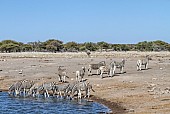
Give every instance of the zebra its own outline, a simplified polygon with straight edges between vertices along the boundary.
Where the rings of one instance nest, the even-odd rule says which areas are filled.
[[[69,83],[69,85],[66,90],[66,91],[67,96],[71,96],[69,95],[71,94],[74,87],[75,86],[80,82],[75,81],[71,83]]]
[[[106,71],[108,75],[109,73],[109,68],[106,66],[101,66],[99,67],[100,73],[100,77],[102,80],[103,77],[103,75]]]
[[[78,95],[77,98],[80,99],[82,98],[82,91],[86,91],[85,92],[84,98],[88,97],[88,99],[90,95],[90,91],[91,89],[94,93],[95,91],[93,89],[91,84],[84,82],[80,82],[76,84],[73,88],[71,94],[72,94],[71,98],[73,98],[74,94],[77,92]]]
[[[41,81],[34,83],[34,84],[29,90],[27,96],[28,96],[32,95],[33,97],[38,96],[39,98],[40,93],[43,93],[44,88],[43,87],[43,83],[45,83],[43,79],[42,81]]]
[[[64,98],[66,96],[67,92],[66,92],[68,87],[69,87],[70,84],[69,83],[66,83],[62,84],[56,85],[56,88],[55,86],[57,93],[58,91],[58,94],[61,98],[62,96],[62,92],[64,94]]]
[[[69,78],[66,74],[67,74],[65,70],[67,69],[62,69],[60,65],[58,68],[58,69],[59,82],[66,82],[66,77]]]
[[[116,68],[120,68],[120,72],[121,74],[124,73],[123,69],[124,71],[125,59],[122,59],[122,61],[121,62],[113,61],[110,63],[110,71],[109,76],[113,77],[113,76],[115,73]]]
[[[86,50],[86,53],[89,58],[91,53],[90,51],[91,50]]]
[[[32,95],[33,97],[41,95],[40,94],[40,93],[44,95],[45,98],[50,96],[49,93],[49,91],[52,91],[53,92],[53,96],[54,96],[55,90],[55,86],[56,82],[43,82],[41,83],[37,83],[35,84],[31,87],[29,93],[28,91],[28,95]]]
[[[19,80],[21,81],[18,81],[11,85],[8,90],[8,94],[11,95],[11,94],[16,96],[20,95],[20,86],[22,85],[22,81],[24,80]]]
[[[76,98],[81,99],[81,92],[83,89],[84,91],[87,84],[84,82],[80,82],[76,84],[73,88],[71,94],[71,98],[73,98],[75,93],[79,94],[78,95],[78,97]]]
[[[97,75],[101,73],[100,72],[99,68],[102,66],[106,66],[106,65],[105,61],[102,61],[96,64],[90,64],[88,70],[88,76],[92,75],[91,71],[92,73],[92,70],[97,70]]]
[[[20,93],[21,92],[23,92],[24,96],[24,98],[26,94],[30,88],[34,85],[34,81],[27,80],[23,80],[21,86],[19,88]],[[24,91],[22,91],[22,90],[23,90]]]
[[[83,81],[83,78],[85,74],[85,67],[82,67],[82,69],[77,71],[76,72],[76,81],[81,82],[79,81]]]
[[[53,90],[53,82],[49,82],[51,83],[44,83],[42,84],[44,97],[47,98],[45,97],[49,97],[49,91]]]
[[[85,89],[86,94],[85,94],[84,98],[88,97],[89,99],[90,95],[90,91],[91,89],[94,93],[95,91],[92,87],[92,85],[88,83]]]
[[[137,71],[140,70],[142,70],[142,65],[144,65],[145,69],[148,69],[149,61],[149,55],[145,55],[147,56],[143,59],[141,59],[137,60]]]

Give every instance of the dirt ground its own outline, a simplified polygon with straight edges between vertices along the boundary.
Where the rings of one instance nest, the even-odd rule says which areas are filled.
[[[122,58],[126,59],[124,71],[124,74],[120,74],[119,69],[116,69],[116,75],[113,77],[109,77],[105,73],[103,79],[100,78],[100,76],[95,75],[96,71],[93,71],[94,76],[88,76],[86,71],[85,77],[93,86],[95,92],[91,92],[91,99],[99,102],[104,104],[110,108],[115,113],[124,113],[147,114],[151,114],[155,113],[162,114],[170,114],[170,52],[93,52],[90,58],[84,53],[33,53],[0,53],[0,90],[8,90],[8,87],[15,82],[22,79],[38,80],[44,79],[48,81],[58,81],[57,69],[59,65],[64,67],[62,68],[66,68],[67,73],[70,78],[67,79],[68,82],[75,81],[75,71],[80,70],[83,65],[87,68],[90,63],[97,63],[101,61],[105,61],[107,65],[114,60],[121,61]],[[136,61],[140,58],[144,57],[145,55],[149,55],[151,60],[149,62],[149,70],[136,71]]]

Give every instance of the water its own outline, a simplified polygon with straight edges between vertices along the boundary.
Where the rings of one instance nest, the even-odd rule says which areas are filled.
[[[42,114],[97,114],[102,112],[105,113],[110,111],[110,109],[109,109],[103,105],[95,102],[88,102],[85,100],[78,100],[80,101],[74,100],[61,99],[53,98],[45,98],[47,99],[41,98],[16,98],[8,96],[8,93],[4,92],[0,92],[0,113],[3,114]]]

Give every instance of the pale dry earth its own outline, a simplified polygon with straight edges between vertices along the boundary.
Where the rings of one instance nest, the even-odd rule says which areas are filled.
[[[87,57],[86,53],[40,53],[36,52],[32,53],[0,53],[0,90],[8,90],[8,87],[15,82],[22,79],[39,80],[44,79],[47,81],[58,81],[57,70],[58,66],[63,66],[66,70],[70,78],[66,80],[69,82],[75,81],[75,71],[80,70],[83,65],[87,68],[90,63],[97,63],[101,61],[106,61],[107,66],[111,61],[116,60],[121,61],[122,58],[126,59],[125,68],[124,67],[125,74],[120,74],[118,69],[116,69],[116,74],[113,78],[109,77],[105,73],[103,79],[96,75],[91,76],[87,76],[87,71],[85,77],[93,86],[95,92],[91,92],[92,96],[94,96],[108,102],[102,102],[110,108],[114,110],[115,105],[112,105],[111,102],[117,103],[121,107],[120,110],[124,110],[126,113],[145,114],[170,114],[170,52],[92,52],[91,57]],[[136,71],[136,61],[140,58],[144,57],[145,55],[149,55],[151,60],[149,62],[149,70]],[[97,72],[93,71],[94,75]]]

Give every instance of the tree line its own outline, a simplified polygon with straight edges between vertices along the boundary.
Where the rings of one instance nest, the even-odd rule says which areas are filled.
[[[62,43],[64,42],[56,39],[49,39],[48,41],[42,42],[38,41],[25,43],[19,42],[12,40],[4,40],[0,42],[0,52],[4,53],[17,52],[71,52],[88,51],[86,50],[93,51],[170,51],[170,44],[166,42],[160,40],[152,41],[143,41],[136,44],[113,44],[102,41],[103,42],[92,43],[94,42],[77,43],[73,41],[72,42]]]

